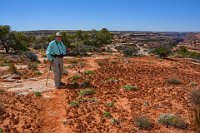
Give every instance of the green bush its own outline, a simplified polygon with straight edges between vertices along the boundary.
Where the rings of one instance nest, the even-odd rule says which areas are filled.
[[[134,91],[138,90],[138,87],[137,86],[133,86],[128,84],[126,85],[125,85],[122,87],[126,90],[129,90]]]
[[[39,71],[37,70],[33,72],[35,73],[33,74],[39,75],[39,76],[43,74]]]
[[[170,78],[170,80],[169,78],[167,82],[169,82],[167,83],[173,85],[177,85],[181,84],[181,81],[177,80],[179,79],[174,78]]]
[[[0,133],[3,133],[3,129],[1,127],[0,129]]]
[[[192,103],[196,105],[200,105],[200,89],[194,89],[196,90],[192,90],[190,94],[191,100]]]
[[[149,118],[143,116],[139,116],[137,117],[133,120],[135,125],[141,129],[145,130],[149,130],[153,127],[153,123],[149,120]]]
[[[79,75],[75,75],[71,77],[70,76],[70,80],[75,82],[76,81],[79,79],[81,79],[81,76]]]
[[[111,117],[111,113],[109,112],[104,112],[103,115],[105,117]]]
[[[180,117],[176,116],[172,114],[161,114],[159,118],[159,122],[162,124],[169,126],[171,126],[177,128],[183,129],[187,128],[187,123]]]
[[[42,96],[42,93],[40,92],[36,92],[34,93],[36,97],[38,97]]]
[[[32,62],[28,64],[28,68],[32,70],[37,70],[38,68],[38,64],[36,62]]]
[[[116,49],[121,52],[127,57],[132,57],[137,55],[138,53],[138,49],[136,47],[132,46],[117,46]]]
[[[12,73],[17,73],[17,68],[16,67],[12,62],[9,66],[9,71]]]
[[[84,73],[87,75],[95,74],[94,73],[94,71],[90,70],[86,70]]]
[[[165,58],[169,56],[172,52],[170,47],[164,46],[160,46],[156,48],[153,50],[153,53],[157,55],[161,58]]]
[[[24,56],[28,59],[33,62],[38,62],[39,61],[37,55],[31,51],[26,51],[25,53],[24,51]]]
[[[183,46],[179,47],[179,49],[177,51],[178,54],[184,57],[189,58],[200,59],[200,53],[194,52],[189,51],[185,46]]]
[[[28,37],[23,33],[19,32],[11,31],[10,26],[6,25],[2,26],[0,24],[0,48],[1,46],[4,50],[5,48],[6,53],[9,53],[10,51],[10,49],[20,51],[24,51],[28,49],[28,45],[29,41]]]
[[[80,105],[79,101],[72,101],[71,103],[70,101],[70,106],[75,107],[79,107],[79,103]]]
[[[113,107],[114,106],[114,102],[108,102],[104,104],[109,107]]]
[[[4,114],[5,112],[5,108],[3,104],[3,103],[0,102],[0,115]]]
[[[100,52],[100,49],[95,46],[86,45],[80,44],[75,44],[74,43],[75,47],[72,51],[72,54],[77,56],[78,55],[82,56],[86,56],[88,52]]]
[[[78,93],[81,95],[91,95],[95,92],[91,89],[85,89],[83,90],[82,90]]]

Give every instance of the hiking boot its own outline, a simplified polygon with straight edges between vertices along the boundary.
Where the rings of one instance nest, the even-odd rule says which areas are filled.
[[[56,87],[56,89],[61,89],[61,86],[57,86],[59,87]]]
[[[66,84],[62,82],[61,81],[60,86],[66,86]]]

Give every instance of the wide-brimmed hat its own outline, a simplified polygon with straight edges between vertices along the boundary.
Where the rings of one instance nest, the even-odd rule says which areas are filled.
[[[57,31],[56,36],[61,37],[62,37],[62,35],[59,31],[58,33]]]

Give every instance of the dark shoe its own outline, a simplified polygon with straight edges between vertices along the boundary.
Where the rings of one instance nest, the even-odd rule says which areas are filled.
[[[66,86],[66,84],[62,82],[59,84],[62,86]]]
[[[59,87],[56,87],[56,89],[61,89],[61,86],[57,86]]]

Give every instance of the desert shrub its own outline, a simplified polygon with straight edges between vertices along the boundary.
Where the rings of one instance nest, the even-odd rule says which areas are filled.
[[[194,107],[194,118],[193,118],[196,132],[199,133],[200,131],[200,108],[198,105],[195,109]]]
[[[91,95],[95,92],[91,89],[85,89],[83,90],[82,90],[78,93],[81,95]]]
[[[113,119],[115,118],[111,119],[112,124],[115,124],[116,125],[120,123],[121,122],[117,119]]]
[[[36,97],[38,97],[42,96],[42,93],[40,92],[36,92],[34,93]]]
[[[23,33],[19,32],[11,31],[10,26],[6,25],[1,26],[0,24],[0,47],[4,49],[5,49],[6,53],[7,53],[11,50],[9,49],[20,51],[24,51],[28,49],[28,41],[29,43],[27,36]]]
[[[87,55],[88,52],[100,52],[99,48],[98,48],[94,46],[88,45],[79,44],[76,46],[75,47],[72,52],[73,55],[78,55],[83,56]]]
[[[28,64],[28,68],[32,70],[37,70],[38,68],[38,64],[36,62],[32,62]]]
[[[0,133],[3,133],[3,129],[1,127],[0,129]]]
[[[9,71],[12,73],[17,73],[17,68],[16,67],[12,62],[9,66]]]
[[[0,102],[0,115],[1,115],[5,113],[5,109],[3,103]]]
[[[45,59],[43,60],[44,64],[47,64],[48,61]]]
[[[196,59],[200,59],[200,53],[194,52],[189,51],[185,46],[183,46],[179,47],[179,49],[177,51],[177,53],[183,57],[192,58]]]
[[[189,85],[191,85],[191,87],[195,87],[199,85],[197,84],[199,83],[193,82]]]
[[[33,72],[35,73],[34,74],[38,75],[42,75],[43,74],[39,71],[37,70]]]
[[[81,79],[81,76],[79,75],[72,75],[74,76],[70,77],[70,80],[73,81],[78,81],[76,80]]]
[[[129,57],[136,56],[138,53],[138,49],[136,47],[132,46],[117,46],[116,49],[121,52],[126,56]]]
[[[135,125],[141,129],[146,130],[150,130],[153,126],[153,125],[150,120],[149,118],[143,116],[139,116],[137,117],[133,120]]]
[[[119,80],[112,78],[108,79],[108,82],[111,83],[115,83],[119,82]]]
[[[123,54],[128,57],[136,56],[138,51],[134,48],[127,48],[123,50]]]
[[[86,70],[84,73],[87,75],[95,74],[94,73],[94,71],[90,70]]]
[[[70,101],[70,106],[73,107],[79,107],[79,103],[80,105],[79,101],[72,101],[71,103]]]
[[[161,58],[165,58],[169,56],[172,52],[170,47],[164,46],[160,46],[156,48],[153,50],[153,53],[157,55]]]
[[[196,90],[192,90],[190,94],[191,100],[192,103],[196,105],[200,105],[200,89],[194,89]]]
[[[104,104],[109,107],[113,107],[114,106],[114,102],[108,102]]]
[[[137,86],[133,86],[128,84],[126,85],[125,85],[122,87],[126,90],[129,90],[134,91],[138,90],[138,87]]]
[[[67,63],[73,64],[77,64],[79,62],[78,59],[67,59]]]
[[[32,45],[33,49],[39,50],[40,49],[46,49],[48,46],[48,42],[36,42]]]
[[[111,113],[109,112],[104,112],[103,115],[105,117],[111,117]]]
[[[187,124],[180,116],[176,116],[172,114],[161,114],[159,118],[159,122],[162,124],[169,126],[171,126],[177,128],[183,129],[187,128]]]
[[[97,61],[98,65],[101,66],[105,65],[106,63],[106,61]]]
[[[4,94],[5,92],[5,91],[0,89],[0,94]]]
[[[81,84],[81,87],[86,88],[91,88],[92,86],[91,81],[89,79],[85,79]]]
[[[24,51],[24,56],[31,61],[36,62],[38,62],[39,61],[37,55],[31,51],[26,51],[25,53]]]
[[[167,80],[168,84],[175,85],[177,85],[181,84],[181,80],[180,82],[179,80],[175,78],[171,78]]]

